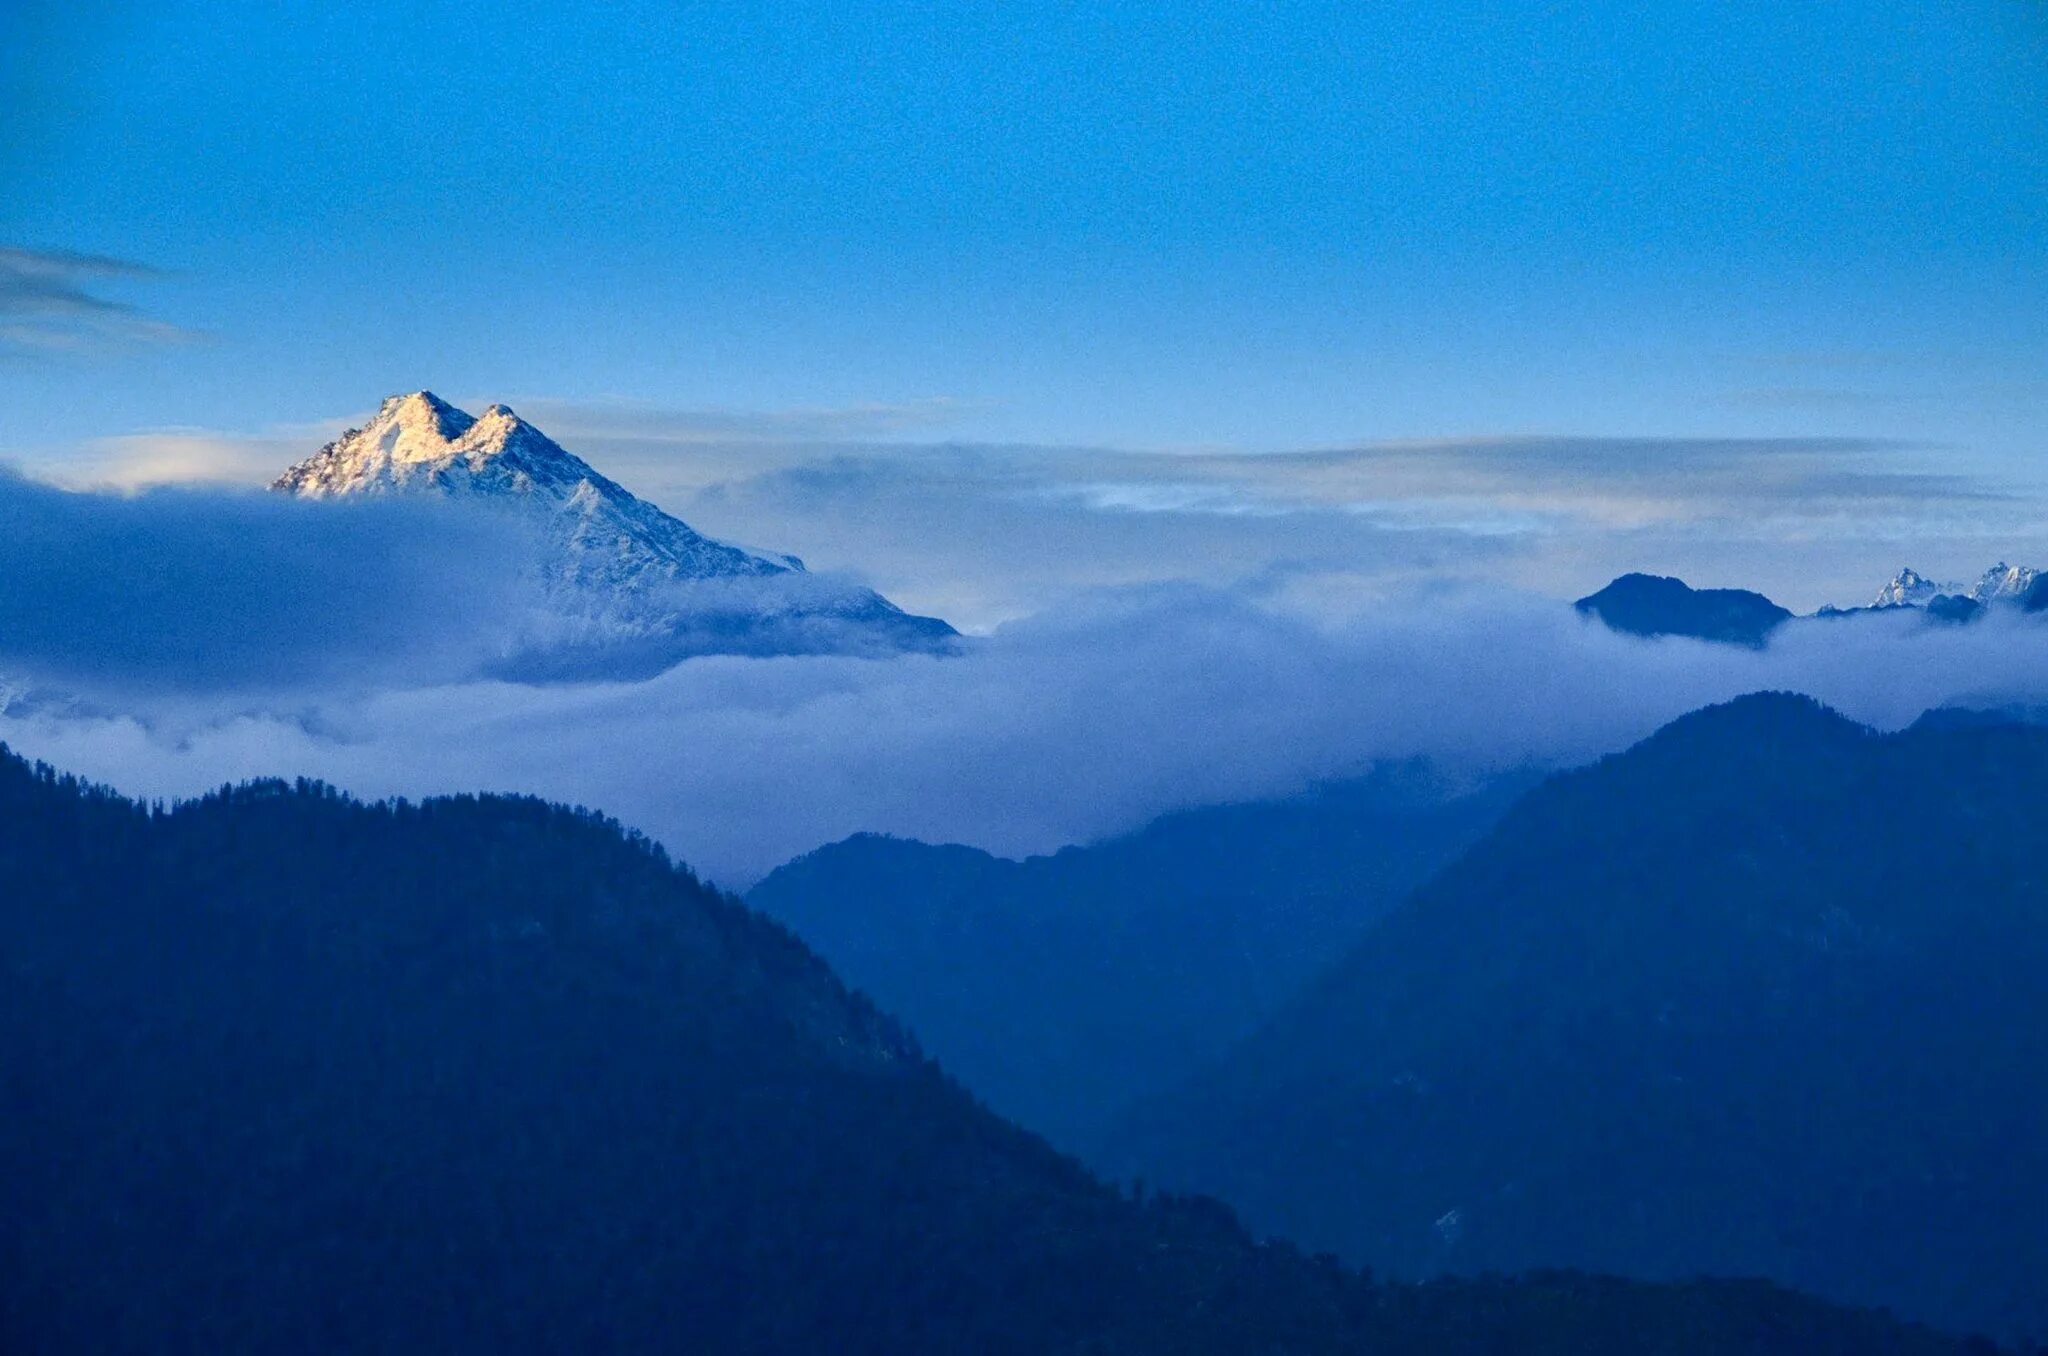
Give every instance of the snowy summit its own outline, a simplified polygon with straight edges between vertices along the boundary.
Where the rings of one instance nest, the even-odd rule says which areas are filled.
[[[1902,569],[1878,594],[1871,605],[1876,608],[1908,606],[1923,606],[1942,593],[1960,591],[1930,581],[1908,566]]]
[[[528,516],[542,544],[533,569],[554,611],[581,648],[633,652],[633,667],[661,664],[695,653],[803,653],[943,648],[956,634],[944,621],[908,614],[869,589],[811,576],[795,556],[756,553],[709,538],[607,478],[501,403],[474,417],[425,390],[387,398],[369,424],[347,432],[277,478],[271,489],[312,499],[394,494],[422,494],[502,505]]]
[[[1871,606],[1878,609],[1897,607],[1926,607],[1941,599],[1965,599],[1978,605],[2027,601],[2040,574],[2033,567],[2010,565],[2001,561],[1985,571],[1974,583],[1938,583],[1923,576],[1911,568],[1904,568],[1878,593]]]

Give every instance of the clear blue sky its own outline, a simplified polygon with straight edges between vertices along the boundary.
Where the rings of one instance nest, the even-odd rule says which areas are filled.
[[[2029,475],[2048,388],[2048,9],[2035,2],[1692,3],[888,5],[217,4],[17,0],[0,7],[0,246],[100,255],[165,271],[160,278],[97,270],[0,294],[1,455],[156,425],[247,428],[349,413],[396,389],[759,410],[951,398],[959,437],[1279,449],[1353,439],[1503,433],[1896,435],[1939,442],[1959,462]]]

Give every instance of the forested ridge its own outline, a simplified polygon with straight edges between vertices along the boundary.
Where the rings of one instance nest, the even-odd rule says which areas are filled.
[[[1070,1147],[1085,1147],[1133,1103],[1169,1090],[1249,1034],[1350,948],[1381,916],[1484,833],[1535,777],[1517,773],[1455,795],[1428,766],[1396,764],[1292,798],[1179,811],[1116,838],[1014,862],[977,849],[863,834],[818,849],[782,866],[747,893],[748,903],[792,926],[841,973],[909,1023],[948,1069],[998,1110]]]
[[[1685,716],[1630,750],[1553,779],[1523,799],[1483,841],[1417,893],[1274,1022],[1213,1069],[1129,1121],[1104,1159],[1177,1186],[1221,1193],[1253,1223],[1400,1276],[1561,1265],[1640,1276],[1760,1275],[1848,1303],[1882,1305],[1930,1322],[2036,1340],[2048,1334],[2048,986],[2047,729],[2004,720],[1941,718],[1882,735],[1798,695],[1759,694]]]
[[[502,796],[366,805],[317,784],[258,783],[171,808],[144,807],[7,755],[0,758],[0,1347],[11,1353],[375,1351],[982,1352],[1953,1352],[1954,1340],[1752,1282],[1641,1286],[1568,1275],[1395,1286],[1248,1236],[1214,1201],[1118,1191],[971,1101],[889,1019],[843,986],[800,942],[598,815]]]

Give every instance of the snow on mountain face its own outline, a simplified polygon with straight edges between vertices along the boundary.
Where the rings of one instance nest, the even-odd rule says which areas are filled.
[[[477,419],[424,391],[387,399],[368,426],[350,432],[284,473],[271,488],[309,498],[404,492],[519,499],[553,515],[549,535],[563,551],[553,565],[565,582],[598,584],[611,589],[633,589],[656,579],[675,580],[768,575],[802,568],[793,558],[770,559],[710,540],[609,480],[502,405],[492,405]]]
[[[394,494],[422,494],[484,502],[529,514],[544,543],[534,569],[556,619],[582,642],[631,642],[668,663],[686,653],[780,653],[939,648],[956,633],[942,621],[908,615],[872,591],[810,576],[796,557],[760,554],[712,540],[605,477],[503,405],[494,404],[477,418],[425,391],[387,398],[367,426],[349,431],[277,478],[271,489],[311,499]]]
[[[1944,586],[1927,579],[1909,567],[1903,569],[1879,592],[1871,606],[1878,608],[1905,606],[1923,606],[1937,596],[1946,593],[1957,593],[1961,591],[1959,586]]]
[[[1980,604],[2025,599],[2040,573],[2032,567],[2010,565],[2001,561],[1984,572],[1976,582],[1966,585],[1958,582],[1940,583],[1927,579],[1911,568],[1902,569],[1876,596],[1872,607],[1926,606],[1939,597],[1966,598]]]
[[[2024,598],[2038,576],[2038,570],[2024,566],[2010,566],[2001,561],[1986,571],[1969,591],[1969,596],[1980,603]]]

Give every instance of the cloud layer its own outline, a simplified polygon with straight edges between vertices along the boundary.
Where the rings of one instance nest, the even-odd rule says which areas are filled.
[[[1883,443],[1804,440],[1494,439],[1262,455],[890,443],[790,437],[778,421],[622,419],[582,427],[568,408],[549,411],[551,431],[598,465],[710,531],[833,566],[856,563],[903,605],[985,627],[958,657],[696,659],[644,681],[516,686],[474,676],[535,632],[522,561],[531,544],[495,517],[396,499],[335,506],[223,491],[76,493],[0,478],[0,739],[139,794],[179,796],[252,775],[316,775],[371,796],[485,789],[533,792],[611,810],[720,879],[740,884],[799,851],[865,829],[1027,853],[1120,831],[1174,807],[1292,793],[1384,758],[1432,757],[1454,772],[1573,762],[1621,747],[1689,708],[1765,687],[1809,692],[1861,719],[1895,726],[1940,703],[2048,700],[2048,626],[1999,617],[1962,629],[1878,616],[1786,627],[1763,652],[1614,636],[1562,602],[1628,567],[1680,572],[1701,584],[1756,583],[1759,557],[1803,583],[1785,602],[1861,601],[1901,562],[1968,576],[1997,556],[2040,563],[2038,509]],[[290,437],[278,430],[226,442],[228,459],[282,463]]]
[[[1496,590],[1449,592],[1336,625],[1241,595],[1184,586],[1116,591],[998,631],[955,658],[698,659],[644,682],[541,686],[390,679],[369,691],[306,683],[216,698],[196,691],[66,706],[28,703],[0,715],[0,736],[16,748],[145,795],[179,795],[256,774],[316,775],[373,796],[481,789],[526,791],[601,807],[648,831],[719,880],[740,885],[793,854],[857,830],[879,830],[1024,854],[1117,832],[1174,807],[1292,793],[1384,758],[1423,755],[1472,777],[1509,765],[1573,763],[1623,746],[1692,707],[1764,687],[1809,691],[1860,719],[1895,727],[1937,704],[2048,698],[2048,626],[2005,617],[1967,628],[1928,627],[1905,615],[1794,625],[1761,653],[1678,640],[1646,641],[1612,634],[1549,600]]]
[[[436,502],[370,501],[322,506],[260,493],[164,489],[133,496],[68,491],[0,473],[0,668],[65,687],[122,693],[274,691],[300,683],[349,688],[446,679],[467,674],[499,653],[537,605],[520,567],[533,546],[516,522]]]

